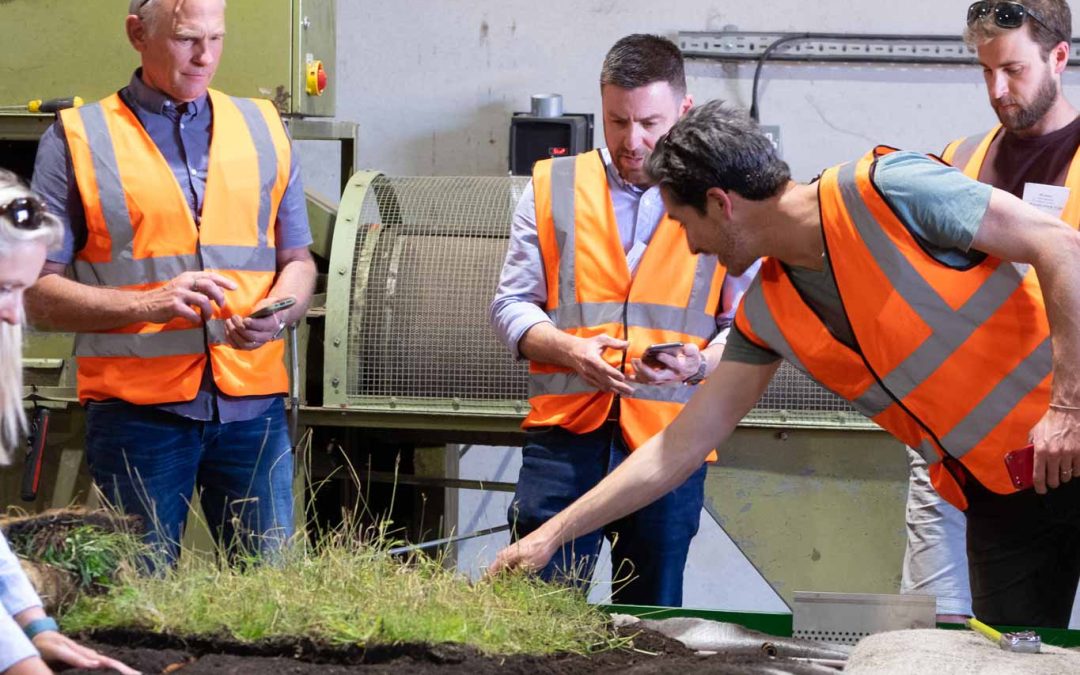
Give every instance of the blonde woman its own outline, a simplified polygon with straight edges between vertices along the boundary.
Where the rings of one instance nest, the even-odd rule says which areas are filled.
[[[23,291],[35,282],[45,259],[47,249],[59,245],[62,234],[60,223],[46,212],[40,200],[18,181],[13,173],[0,169],[0,466],[9,463],[11,450],[18,446],[26,425],[22,408],[21,331],[23,312],[22,301]],[[78,668],[111,669],[132,675],[136,672],[117,661],[104,656],[60,634],[55,621],[46,616],[39,599],[4,538],[0,533],[0,673],[7,675],[26,675],[51,672],[45,661]]]

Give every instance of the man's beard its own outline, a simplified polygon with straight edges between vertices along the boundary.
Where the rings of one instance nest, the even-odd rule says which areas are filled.
[[[1057,86],[1051,75],[1047,73],[1034,98],[1027,106],[1017,104],[1016,109],[1006,112],[995,105],[995,111],[1002,124],[1010,131],[1015,132],[1029,129],[1040,121],[1055,103],[1058,95]]]

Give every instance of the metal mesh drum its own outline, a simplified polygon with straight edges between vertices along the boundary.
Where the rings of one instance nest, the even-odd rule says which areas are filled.
[[[519,177],[390,177],[372,173],[354,175],[342,198],[334,235],[328,287],[324,403],[348,408],[390,412],[519,416],[527,410],[527,365],[515,362],[489,326],[488,309],[496,288],[506,252],[513,210],[528,181]],[[751,423],[858,425],[861,418],[851,407],[785,364],[750,419]]]

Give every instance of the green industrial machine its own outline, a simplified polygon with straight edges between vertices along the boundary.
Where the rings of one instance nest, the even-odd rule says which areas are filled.
[[[306,501],[310,515],[329,521],[346,506],[395,503],[394,521],[406,525],[413,540],[448,534],[456,523],[454,487],[512,489],[457,476],[461,447],[521,444],[519,425],[527,409],[526,364],[514,361],[489,330],[487,312],[506,250],[512,213],[526,181],[515,177],[392,177],[373,172],[355,172],[356,125],[324,119],[334,114],[335,33],[333,0],[229,0],[227,47],[214,86],[235,95],[262,96],[276,101],[295,139],[320,139],[340,143],[343,190],[338,208],[309,193],[309,207],[320,277],[315,304],[298,332],[300,407],[303,460],[319,490]],[[785,364],[758,407],[724,449],[707,482],[707,508],[780,595],[789,600],[795,589],[890,593],[897,591],[904,536],[903,509],[908,467],[901,447],[844,403]],[[126,0],[94,1],[96,12],[69,0],[7,0],[0,9],[7,25],[49,26],[50,41],[37,43],[36,30],[14,32],[0,47],[0,105],[72,95],[94,100],[124,84],[138,61],[121,31]],[[28,405],[53,409],[42,490],[30,508],[58,507],[87,494],[88,480],[81,467],[81,409],[75,402],[70,335],[31,333],[25,356]],[[0,164],[29,176],[37,140],[52,116],[0,113]],[[16,503],[21,465],[0,469],[0,506]],[[322,96],[310,91],[311,77],[318,86],[320,61],[328,85]]]
[[[5,27],[24,27],[24,30],[8,30],[0,50],[0,106],[21,104],[31,100],[79,96],[88,101],[101,99],[122,86],[138,64],[138,55],[129,45],[123,27],[129,0],[95,0],[86,3],[67,0],[7,0],[0,9]],[[227,7],[228,32],[225,51],[213,86],[236,96],[270,98],[284,115],[330,117],[335,114],[336,37],[335,0],[229,0]],[[316,84],[320,62],[326,85],[318,94],[308,90],[309,71],[315,69]]]

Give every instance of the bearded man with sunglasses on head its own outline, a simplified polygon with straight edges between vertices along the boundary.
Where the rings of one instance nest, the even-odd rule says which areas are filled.
[[[1080,129],[1079,111],[1064,98],[1060,79],[1070,57],[1071,11],[1065,0],[1027,0],[1011,2],[989,0],[972,3],[968,10],[965,41],[975,49],[984,74],[990,104],[1001,122],[991,130],[949,143],[942,157],[972,177],[1046,209],[1076,229],[1080,223]],[[909,447],[912,469],[908,506],[908,543],[903,567],[902,592],[937,595],[939,620],[954,621],[972,613],[972,595],[981,607],[992,597],[1007,605],[1019,596],[1001,592],[1010,587],[1018,593],[1034,590],[1053,608],[1047,615],[1032,616],[1032,624],[1067,626],[1077,584],[1076,564],[1063,557],[1056,566],[1051,563],[1060,550],[1048,546],[1042,553],[1046,567],[1001,555],[995,542],[966,537],[967,522],[960,511],[943,500],[932,488],[925,460]],[[968,586],[968,553],[983,559],[997,555],[999,563]],[[1072,466],[1061,469],[1060,481],[1068,482],[1071,478]]]

